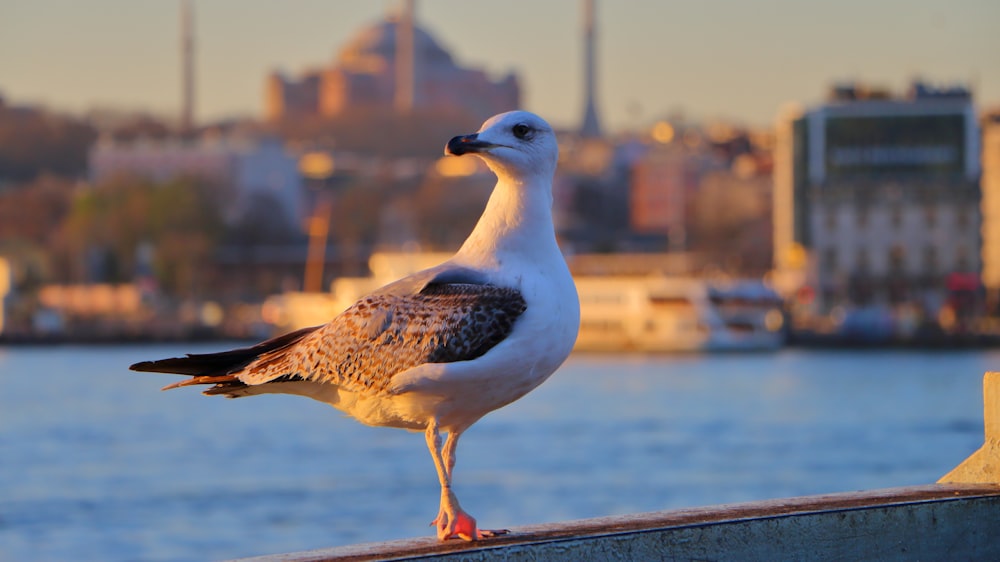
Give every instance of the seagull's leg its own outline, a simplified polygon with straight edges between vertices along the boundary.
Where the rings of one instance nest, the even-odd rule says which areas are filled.
[[[452,473],[455,469],[455,449],[458,448],[458,439],[462,434],[462,430],[453,430],[448,432],[448,438],[444,440],[444,447],[441,448],[441,459],[443,463],[450,483]],[[456,517],[460,518],[465,517],[471,520],[471,527],[476,530],[476,538],[491,537],[495,537],[509,533],[508,529],[497,529],[493,530],[485,529],[479,529],[475,520],[458,505],[458,499],[455,499],[455,507],[457,511]],[[442,496],[442,514],[444,511],[444,499]],[[455,526],[462,527],[461,522]]]
[[[439,434],[434,437],[435,448],[440,449],[441,461],[441,468],[438,468],[439,476],[443,467],[444,474],[450,488],[455,461],[455,450],[460,432],[450,430],[442,448]],[[445,508],[446,503],[444,495],[445,485],[442,481],[442,500],[438,515],[431,525],[441,529],[442,525],[447,526],[451,516]],[[430,437],[428,437],[428,446],[430,447]]]
[[[425,433],[426,442],[437,472],[441,489],[441,503],[438,515],[431,524],[436,529],[439,540],[444,540],[452,536],[451,530],[453,510],[449,511],[447,508],[450,504],[447,498],[452,497],[450,471],[443,457],[441,438],[437,419],[432,418],[428,423]]]
[[[441,451],[443,460],[448,478],[451,480],[456,458],[455,453],[461,431],[449,431],[449,432]]]
[[[464,512],[451,488],[451,480],[449,466],[444,457],[438,422],[435,418],[428,423],[425,438],[437,471],[441,488],[441,503],[439,513],[433,524],[436,528],[438,540],[446,540],[453,537],[458,537],[469,541],[479,539],[483,536],[478,529],[474,518]],[[451,451],[448,456],[453,459],[454,447],[457,437],[453,439],[450,432],[448,441],[452,442]]]
[[[432,523],[436,528],[439,540],[444,540],[457,536],[465,540],[474,540],[506,534],[508,530],[479,530],[474,518],[462,509],[455,495],[451,489],[451,480],[456,458],[455,452],[462,430],[451,429],[442,447],[440,435],[436,419],[427,426],[427,442],[436,466],[442,488],[441,505],[438,516]]]

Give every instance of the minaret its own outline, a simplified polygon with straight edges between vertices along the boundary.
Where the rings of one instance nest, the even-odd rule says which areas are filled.
[[[592,138],[601,136],[601,129],[597,113],[595,85],[596,79],[595,44],[596,40],[595,23],[595,0],[582,0],[584,11],[584,26],[585,108],[583,123],[579,133],[583,137]]]
[[[400,114],[410,114],[414,108],[416,95],[416,61],[414,31],[414,8],[415,0],[403,0],[396,26],[395,63],[396,61],[394,104],[396,112]]]
[[[182,103],[180,119],[180,129],[182,134],[191,132],[194,125],[194,51],[193,12],[191,0],[182,0],[181,7],[181,39],[182,73]]]

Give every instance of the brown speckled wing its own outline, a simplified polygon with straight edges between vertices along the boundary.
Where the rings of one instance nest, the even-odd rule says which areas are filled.
[[[526,302],[517,290],[487,285],[466,284],[430,284],[417,293],[404,295],[377,293],[365,297],[328,324],[308,335],[295,349],[285,353],[262,356],[248,367],[240,379],[249,384],[303,380],[327,382],[356,391],[379,391],[385,389],[395,374],[424,363],[443,363],[471,360],[481,356],[505,338],[511,331],[517,318],[526,310]]]

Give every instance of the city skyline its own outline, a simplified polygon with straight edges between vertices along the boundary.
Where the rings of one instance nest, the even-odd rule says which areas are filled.
[[[817,104],[834,82],[858,81],[902,92],[915,77],[940,85],[962,84],[972,88],[978,108],[1000,105],[1000,71],[996,64],[1000,40],[988,27],[1000,17],[1000,4],[971,0],[954,3],[886,1],[873,6],[856,0],[819,5],[780,0],[749,4],[727,1],[676,5],[639,0],[625,3],[597,2],[597,104],[605,129],[611,132],[643,126],[677,112],[693,120],[728,119],[752,125],[770,125],[785,103]],[[172,118],[181,113],[180,2],[133,3],[122,0],[96,0],[86,3],[46,0],[0,7],[0,94],[13,104],[39,104],[58,111],[81,112],[95,108],[141,110]],[[200,123],[234,116],[262,117],[264,78],[274,69],[295,72],[328,64],[346,42],[383,17],[397,2],[341,3],[299,0],[279,4],[256,1],[193,2],[196,62],[195,117]],[[583,114],[583,9],[578,0],[541,3],[513,0],[502,10],[491,10],[491,4],[436,0],[417,3],[417,20],[464,64],[482,66],[495,77],[515,70],[523,85],[523,106],[566,128],[578,128]]]

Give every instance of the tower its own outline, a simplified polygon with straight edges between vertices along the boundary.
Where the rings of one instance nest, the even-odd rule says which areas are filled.
[[[584,12],[584,36],[585,106],[583,122],[580,131],[580,136],[591,138],[601,136],[601,129],[597,113],[595,85],[596,79],[595,44],[596,40],[595,21],[595,0],[582,0]]]
[[[396,26],[395,48],[396,52],[395,57],[396,62],[395,77],[394,107],[397,113],[404,114],[411,113],[415,105],[416,65],[414,30],[414,6],[415,0],[403,0]]]
[[[194,53],[193,16],[191,0],[182,0],[181,9],[181,41],[182,73],[182,103],[180,119],[180,129],[182,133],[188,133],[193,129],[194,121],[193,113],[194,97]]]

